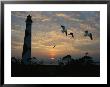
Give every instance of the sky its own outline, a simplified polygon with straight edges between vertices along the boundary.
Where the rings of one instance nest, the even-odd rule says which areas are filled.
[[[31,53],[31,57],[35,57],[41,59],[49,60],[50,59],[58,59],[63,57],[67,55],[71,55],[74,59],[82,57],[85,55],[85,52],[88,52],[90,56],[99,61],[100,59],[100,12],[98,11],[12,11],[11,14],[11,55],[17,57],[22,58],[23,45],[24,41],[24,37],[26,26],[25,20],[26,20],[27,15],[31,14],[33,23],[32,24],[32,34]],[[70,38],[72,37],[70,35],[66,36],[65,34],[61,32],[62,29],[60,25],[64,25],[69,33],[72,32],[74,33],[74,38]],[[84,31],[85,31],[87,30],[92,33],[93,37],[93,41],[92,39],[91,41],[89,37],[84,37]],[[52,47],[56,44],[55,48]]]

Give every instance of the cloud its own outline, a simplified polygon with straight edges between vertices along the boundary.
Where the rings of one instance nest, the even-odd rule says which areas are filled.
[[[59,17],[70,18],[69,16],[63,13],[58,13],[55,15]]]
[[[94,54],[94,55],[99,54],[99,50],[101,50],[98,48],[100,44],[100,22],[99,18],[100,19],[99,15],[101,15],[97,12],[63,12],[47,12],[38,11],[24,12],[19,11],[17,12],[12,12],[12,19],[14,19],[14,21],[12,21],[12,31],[11,29],[12,35],[12,49],[16,49],[16,52],[19,52],[21,48],[21,50],[22,50],[23,40],[24,42],[25,25],[25,20],[27,15],[30,14],[32,15],[32,21],[33,19],[32,28],[32,56],[39,56],[39,53],[43,55],[49,56],[49,52],[52,50],[54,45],[56,44],[56,47],[54,48],[57,57],[62,56],[63,56],[66,54],[70,54],[73,56],[80,54],[82,52],[88,51]],[[63,25],[67,27],[68,33],[73,32],[74,34],[74,39],[70,39],[71,37],[72,36],[67,36],[63,33],[61,32],[61,28],[60,24],[65,24]],[[94,38],[95,39],[91,41],[88,37],[84,37],[84,31],[86,30],[92,32]],[[16,53],[14,52],[12,51],[12,53]],[[24,24],[20,24],[23,23],[24,23]],[[18,44],[21,43],[22,43],[22,44]],[[19,18],[19,22],[18,20]]]
[[[73,22],[82,22],[82,20],[78,18],[73,17],[75,16],[65,14],[63,13],[57,13],[56,16],[61,17],[62,17],[67,20]]]
[[[23,45],[24,44],[18,41],[12,41],[11,44],[11,46],[12,50],[16,49],[14,50],[22,49]]]
[[[43,22],[51,20],[47,18],[45,19],[40,20]]]
[[[11,15],[15,16],[19,18],[25,19],[27,15],[25,13],[27,12],[21,11],[13,11],[12,10]]]
[[[24,26],[21,26],[17,24],[16,25],[12,25],[11,28],[11,32],[18,34],[24,34],[25,29]]]

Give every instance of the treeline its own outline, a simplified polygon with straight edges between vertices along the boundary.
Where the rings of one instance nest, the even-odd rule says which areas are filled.
[[[95,63],[92,57],[86,55],[83,57],[78,59],[74,59],[70,56],[72,55],[68,55],[62,58],[58,61],[59,65],[64,66],[62,65],[66,65],[79,64],[84,64],[82,65],[87,64],[95,64]]]
[[[45,65],[43,60],[39,60],[36,58],[35,57],[31,58],[28,59],[29,63],[30,64],[26,65],[24,64],[22,59],[17,58],[13,57],[12,58],[11,63],[12,61],[11,68],[11,76],[14,77],[52,77],[50,76],[55,77],[84,77],[82,76],[86,77],[90,77],[97,76],[95,77],[99,76],[98,77],[100,76],[100,65],[98,65],[94,64],[93,58],[87,55],[84,56],[78,59],[75,59],[70,56],[72,55],[67,55],[65,56],[61,58],[59,58],[58,62],[57,60],[58,65]]]
[[[82,65],[89,64],[95,64],[95,61],[94,63],[93,58],[87,55],[83,56],[82,58],[76,59],[72,58],[71,55],[67,55],[62,58],[59,58],[57,62],[55,62],[59,64],[58,65],[62,66],[66,65],[79,64],[84,64]],[[44,65],[44,61],[42,60],[40,60],[35,57],[31,58],[28,59],[30,65]],[[13,57],[11,59],[11,63],[14,64],[23,64],[23,60],[19,58]]]

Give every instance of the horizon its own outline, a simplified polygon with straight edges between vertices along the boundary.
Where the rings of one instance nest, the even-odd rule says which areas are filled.
[[[11,49],[12,50],[11,55],[14,56],[18,56],[21,58],[23,48],[24,34],[25,28],[26,26],[25,21],[28,14],[30,14],[32,17],[32,22],[33,20],[32,27],[32,31],[31,56],[32,57],[40,58],[49,61],[47,60],[52,58],[56,59],[61,58],[69,54],[70,55],[73,57],[78,58],[84,56],[85,52],[88,52],[91,57],[95,58],[95,60],[100,61],[100,12],[98,11],[63,11],[57,12],[59,11],[52,12],[54,11],[30,11],[32,12],[26,11],[12,11],[11,14],[11,26],[12,24],[11,36],[12,40],[11,45],[12,46]],[[61,29],[60,24],[64,25],[67,29],[69,33],[72,32],[74,33],[75,38],[73,39],[72,40],[70,36],[65,36],[65,34],[61,32]],[[93,33],[93,40],[91,40],[87,37],[84,37],[84,31],[87,30],[88,30]],[[53,46],[56,45],[56,46],[54,49]]]

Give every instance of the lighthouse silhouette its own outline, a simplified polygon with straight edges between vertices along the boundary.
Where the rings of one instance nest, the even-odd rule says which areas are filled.
[[[26,27],[25,31],[24,42],[22,55],[23,63],[25,64],[29,64],[29,60],[31,57],[31,32],[32,20],[30,15],[28,15],[25,22],[26,22]]]

